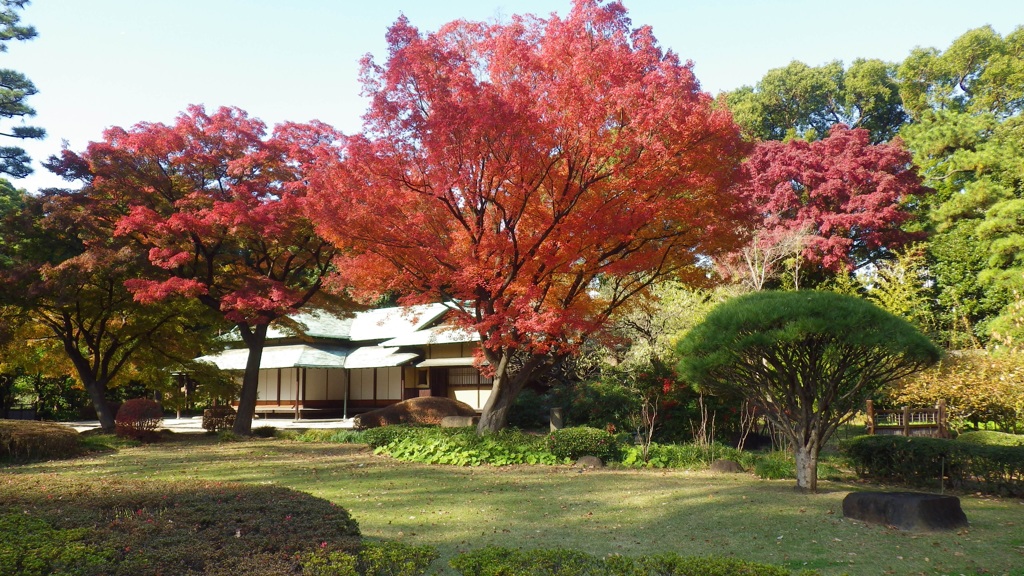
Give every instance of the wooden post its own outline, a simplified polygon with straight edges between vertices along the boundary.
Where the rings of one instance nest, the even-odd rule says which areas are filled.
[[[875,414],[872,400],[868,399],[866,402],[867,420],[867,432],[870,436],[875,434]]]
[[[903,435],[910,438],[910,410],[908,406],[904,406],[902,409],[903,427]]]
[[[949,432],[947,424],[947,411],[946,402],[944,399],[940,399],[938,403],[937,425],[939,428],[939,438],[949,438]]]

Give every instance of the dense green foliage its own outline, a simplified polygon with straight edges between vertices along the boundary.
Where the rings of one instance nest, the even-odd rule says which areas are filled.
[[[846,453],[862,476],[882,481],[891,481],[936,489],[942,486],[987,493],[1020,496],[1024,494],[1024,446],[993,445],[936,438],[892,436],[861,436],[852,440],[846,448]]]
[[[319,550],[303,557],[301,561],[303,576],[415,576],[426,573],[432,562],[438,558],[437,550],[428,546],[417,546],[396,542],[365,542],[357,553]]]
[[[863,407],[865,401],[882,386],[920,370],[937,361],[942,352],[910,324],[861,298],[826,292],[804,291],[800,292],[762,292],[740,296],[717,307],[679,343],[680,372],[686,379],[715,394],[745,397],[789,440],[795,451],[798,487],[815,490],[818,453],[837,429]]]
[[[754,86],[744,86],[726,95],[726,101],[748,136],[762,140],[781,140],[795,137],[811,139],[825,137],[836,122],[869,130],[874,143],[889,141],[908,118],[900,99],[895,65],[877,60],[856,59],[848,69],[838,60],[814,68],[796,60],[783,68],[772,69]]]
[[[1002,432],[986,430],[962,432],[956,439],[957,441],[992,446],[1024,446],[1024,435],[1006,433]]]
[[[544,437],[526,434],[515,429],[506,429],[494,434],[478,435],[474,428],[450,428],[390,426],[363,431],[363,440],[372,446],[376,445],[376,452],[406,461],[463,466],[477,466],[485,464],[500,466],[519,464],[557,464],[563,461],[545,448]],[[393,429],[393,433],[386,436],[376,431]]]
[[[14,420],[0,420],[0,460],[9,460],[22,461],[67,458],[79,455],[82,450],[79,444],[79,434],[72,428],[56,423]]]
[[[644,556],[636,558],[614,555],[601,558],[573,550],[559,549],[519,550],[500,547],[488,547],[460,555],[449,563],[462,576],[596,576],[600,575],[629,576],[682,576],[699,574],[703,576],[788,576],[791,571],[776,566],[739,560],[710,557],[690,557],[671,554]]]
[[[36,111],[26,103],[27,98],[37,93],[35,85],[22,73],[6,68],[0,70],[0,119],[21,119],[14,126],[2,128],[2,136],[17,139],[43,139],[47,133],[41,128],[24,125],[24,119],[35,115]],[[17,11],[23,9],[29,0],[0,0],[0,53],[7,51],[7,43],[12,40],[25,41],[34,38],[37,34],[35,27],[20,25],[20,17]],[[13,146],[0,146],[0,174],[8,174],[18,179],[33,173],[29,157],[23,148]]]
[[[569,459],[574,460],[583,456],[594,456],[604,460],[609,460],[617,457],[619,448],[615,436],[605,430],[588,427],[572,427],[552,431],[546,438],[547,449],[559,459]]]

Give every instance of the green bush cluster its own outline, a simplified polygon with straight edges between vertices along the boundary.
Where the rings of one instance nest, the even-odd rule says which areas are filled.
[[[155,439],[157,430],[163,421],[163,411],[159,404],[154,400],[143,398],[136,398],[125,401],[118,410],[115,419],[115,434],[120,437],[144,441]]]
[[[416,576],[426,573],[432,562],[439,557],[437,550],[428,546],[418,546],[395,542],[367,542],[357,553],[353,554],[340,551],[332,551],[320,550],[310,553],[303,557],[301,563],[303,576],[364,576],[368,575],[395,576]]]
[[[353,430],[347,429],[309,429],[296,434],[281,432],[277,436],[303,442],[322,442],[345,443],[357,443],[359,444],[368,443],[364,436],[370,430],[364,431]]]
[[[952,488],[1015,496],[1024,495],[1024,446],[987,445],[965,441],[920,437],[886,436],[862,436],[854,439],[847,445],[846,452],[860,475],[886,481],[892,481],[910,485],[937,486],[941,483]]]
[[[403,460],[433,464],[443,464],[463,466],[476,466],[486,464],[500,466],[519,464],[557,464],[562,461],[546,449],[543,437],[530,435],[514,429],[507,429],[495,434],[479,436],[474,428],[405,427],[406,431],[396,436],[394,440],[377,448],[377,452]],[[367,430],[366,433],[389,428],[401,428],[393,426]]]
[[[955,439],[960,442],[994,446],[1024,446],[1024,435],[985,430],[964,432]]]
[[[651,555],[634,558],[616,555],[600,558],[577,551],[562,549],[538,550],[516,550],[499,547],[488,547],[475,551],[461,554],[450,561],[451,567],[464,576],[660,576],[678,576],[691,575],[712,576],[790,576],[790,571],[780,567],[734,559],[707,557],[689,557],[672,554]]]
[[[583,456],[594,456],[604,460],[613,460],[618,458],[618,443],[615,436],[605,430],[589,427],[572,427],[553,431],[547,437],[546,442],[548,450],[558,458],[574,460]]]
[[[374,449],[382,447],[402,438],[416,433],[417,427],[406,425],[390,425],[367,429],[362,431],[362,438],[364,442]]]
[[[80,435],[72,428],[56,423],[21,420],[0,420],[0,460],[10,460],[21,461],[66,458],[77,456],[82,450],[79,443]]]
[[[644,463],[642,450],[639,446],[620,444],[621,465],[632,468],[674,468],[699,469],[708,467],[715,459],[730,459],[741,463],[745,468],[749,468],[754,458],[752,454],[743,452],[717,442],[706,445],[693,443],[685,444],[666,444],[652,443],[649,448],[648,455],[648,460]]]

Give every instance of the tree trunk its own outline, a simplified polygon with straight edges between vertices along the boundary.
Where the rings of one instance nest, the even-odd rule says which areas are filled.
[[[814,443],[800,444],[795,446],[795,451],[797,486],[798,489],[810,492],[816,492],[817,488],[817,466],[820,447]]]
[[[248,348],[248,356],[241,389],[238,408],[233,429],[234,434],[247,436],[251,434],[252,421],[255,413],[256,403],[258,399],[259,371],[267,333],[268,325],[262,324],[251,327],[240,325],[239,327],[242,337]]]
[[[115,415],[106,399],[107,382],[96,377],[89,362],[77,348],[76,343],[65,339],[63,343],[65,351],[75,368],[80,380],[90,397],[101,427],[104,432],[111,433],[115,432]]]
[[[543,362],[543,356],[531,356],[516,373],[510,373],[508,365],[510,353],[505,351],[495,353],[485,351],[485,355],[492,364],[496,367],[492,382],[492,390],[484,407],[478,424],[477,431],[479,435],[497,432],[507,426],[508,414],[516,399],[528,380]]]

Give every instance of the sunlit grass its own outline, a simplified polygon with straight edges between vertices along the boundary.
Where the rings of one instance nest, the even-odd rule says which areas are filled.
[[[599,555],[615,553],[630,555],[665,552],[734,557],[795,568],[814,568],[825,574],[1024,574],[1024,505],[1018,500],[966,496],[961,499],[972,528],[958,533],[907,533],[843,519],[840,502],[849,491],[878,487],[820,481],[821,492],[809,495],[795,492],[793,480],[765,481],[748,474],[718,475],[706,472],[602,470],[582,472],[568,467],[459,468],[405,463],[374,455],[360,445],[312,444],[277,439],[219,443],[214,437],[193,437],[70,461],[32,464],[5,469],[3,473],[26,474],[54,473],[91,478],[121,477],[172,481],[182,479],[225,480],[282,485],[328,499],[350,510],[365,537],[436,546],[442,554],[441,567],[457,552],[493,545],[529,548],[568,547]]]

